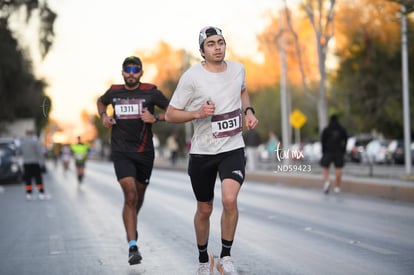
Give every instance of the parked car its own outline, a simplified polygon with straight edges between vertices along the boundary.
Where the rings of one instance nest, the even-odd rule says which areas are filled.
[[[354,148],[356,140],[356,137],[354,136],[350,136],[352,137],[348,137],[346,146],[345,161],[350,162],[353,160],[351,158],[352,150]]]
[[[398,164],[403,164],[406,162],[405,161],[404,140],[395,140],[391,141],[387,149],[387,163]],[[414,164],[414,141],[411,145],[411,155],[412,161]]]
[[[7,146],[11,148],[19,154],[20,154],[20,143],[19,139],[14,138],[10,137],[0,137],[0,146]]]
[[[396,163],[395,158],[395,154],[401,154],[402,152],[403,140],[392,140],[388,146],[387,151],[386,158],[386,162],[389,164],[394,164]]]
[[[352,162],[357,162],[359,163],[364,161],[366,147],[369,142],[373,139],[369,137],[352,137],[354,138],[349,138],[347,144],[347,150],[349,150],[347,153],[347,159]]]
[[[370,163],[386,163],[387,161],[387,154],[388,146],[391,142],[387,140],[383,140],[375,139],[367,143],[365,151],[366,161]]]
[[[23,174],[23,162],[19,150],[17,143],[13,140],[9,140],[1,139],[0,142],[0,181],[4,182],[7,181],[11,181],[20,182],[22,178]]]
[[[310,163],[318,163],[322,157],[322,147],[321,142],[317,141],[316,142],[305,144],[303,147],[303,160]]]

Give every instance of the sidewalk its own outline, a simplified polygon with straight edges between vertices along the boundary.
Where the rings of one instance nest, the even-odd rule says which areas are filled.
[[[401,168],[380,166],[375,168],[363,165],[346,165],[344,169],[341,192],[359,195],[375,197],[391,200],[409,202],[414,203],[414,180],[411,178],[406,180]],[[256,181],[273,184],[287,185],[297,187],[318,189],[322,190],[323,185],[322,180],[322,173],[320,168],[317,164],[313,164],[304,171],[300,172],[276,172],[273,164],[260,164],[256,170],[246,172],[246,179],[252,181]],[[187,167],[187,159],[180,159],[174,167],[166,159],[156,159],[154,168],[167,169],[174,169],[186,171]],[[331,167],[331,181],[334,182],[334,171]]]

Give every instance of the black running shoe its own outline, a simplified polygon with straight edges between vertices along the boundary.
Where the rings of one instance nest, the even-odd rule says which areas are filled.
[[[137,246],[131,246],[129,249],[129,257],[128,261],[130,265],[140,264],[142,259],[142,257],[139,251]]]

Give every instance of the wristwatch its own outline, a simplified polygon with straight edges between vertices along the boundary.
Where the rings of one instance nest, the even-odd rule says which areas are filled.
[[[255,114],[255,111],[253,107],[246,107],[244,111],[245,116],[246,115],[248,110],[251,110],[252,113]]]
[[[160,119],[160,118],[159,114],[155,114],[154,117],[156,120],[157,123]]]

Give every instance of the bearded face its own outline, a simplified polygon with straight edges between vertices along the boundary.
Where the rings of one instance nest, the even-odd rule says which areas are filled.
[[[130,88],[137,86],[139,83],[139,77],[133,75],[130,75],[122,77],[124,78],[125,85]]]
[[[134,65],[128,65],[124,67],[122,73],[126,87],[133,88],[139,85],[141,76],[142,76],[142,71],[141,67]]]

